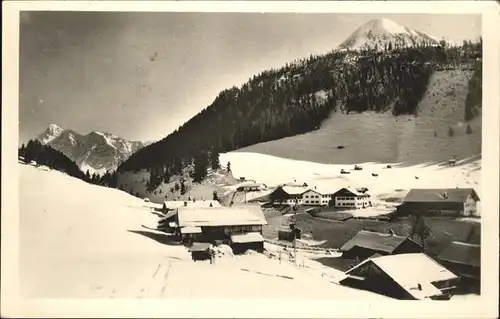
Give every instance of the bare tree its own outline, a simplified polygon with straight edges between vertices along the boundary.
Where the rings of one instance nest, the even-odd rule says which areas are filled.
[[[425,243],[426,239],[430,236],[430,229],[426,221],[422,215],[418,210],[413,217],[412,224],[411,237],[413,238],[416,236],[418,236],[422,244],[422,248],[424,252],[425,250]]]

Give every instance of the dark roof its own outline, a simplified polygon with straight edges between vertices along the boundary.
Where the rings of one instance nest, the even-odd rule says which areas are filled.
[[[177,211],[176,210],[172,210],[168,212],[160,219],[163,220],[167,220],[171,218],[176,215],[177,215]]]
[[[352,238],[341,247],[341,251],[347,251],[351,249],[356,246],[377,251],[385,252],[390,254],[391,253],[404,242],[407,240],[412,240],[407,237],[399,236],[388,234],[367,231],[361,230]]]
[[[455,263],[477,267],[481,267],[481,250],[480,245],[476,245],[467,243],[457,242],[453,242],[446,247],[445,247],[438,257],[440,260]]]
[[[473,188],[452,188],[450,189],[414,189],[410,190],[403,201],[404,202],[445,202],[464,203],[470,194],[476,201],[480,200],[477,194]],[[442,195],[446,194],[446,196]]]

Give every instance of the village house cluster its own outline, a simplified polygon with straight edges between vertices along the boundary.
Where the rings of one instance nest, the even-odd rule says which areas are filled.
[[[339,282],[340,284],[381,294],[394,298],[410,300],[431,299],[435,300],[448,299],[455,293],[480,293],[480,260],[481,250],[480,245],[452,241],[438,256],[432,258],[424,253],[422,246],[409,237],[399,236],[393,233],[386,234],[362,230],[349,240],[341,247],[342,257],[347,261],[345,275]]]
[[[347,240],[340,249],[343,264],[344,277],[339,280],[339,284],[370,291],[398,299],[448,299],[457,292],[467,292],[480,293],[480,245],[456,241],[450,242],[440,254],[432,257],[424,252],[423,246],[409,236],[398,235],[391,231],[384,233],[362,230],[353,237]],[[226,246],[234,254],[241,254],[249,250],[264,253],[263,226],[267,224],[261,204],[236,204],[232,202],[229,207],[222,206],[218,200],[200,200],[190,199],[185,201],[168,201],[164,202],[158,228],[189,247],[193,260],[209,259],[215,263],[214,250]],[[480,199],[473,188],[455,188],[453,189],[411,189],[393,213],[398,216],[416,215],[435,216],[460,216],[468,217],[479,216],[477,205]],[[295,210],[296,206],[327,206],[342,209],[362,209],[372,206],[371,199],[366,188],[353,189],[345,187],[339,189],[315,187],[310,187],[305,184],[280,185],[263,197],[258,198],[257,202],[265,202],[269,204],[292,206],[286,208]],[[287,230],[278,230],[278,240],[293,241],[301,238],[301,230],[297,228],[294,221]],[[235,192],[259,192],[268,187],[263,184],[249,183],[236,187]]]
[[[401,204],[396,206],[396,215],[400,216],[418,214],[429,216],[452,216],[479,217],[480,213],[477,207],[477,203],[481,200],[473,188],[448,188],[446,189],[411,189],[403,200]],[[358,188],[344,187],[342,188],[310,187],[305,183],[301,185],[282,185],[278,187],[268,195],[263,198],[257,199],[270,202],[275,205],[283,205],[294,206],[301,205],[306,206],[329,207],[337,209],[362,209],[372,207],[372,200],[367,188]]]
[[[366,188],[352,189],[350,187],[337,189],[333,188],[310,187],[305,183],[299,186],[293,185],[285,185],[277,187],[273,192],[268,195],[269,200],[276,205],[294,205],[317,206],[325,206],[348,209],[362,209],[372,206],[371,198]]]

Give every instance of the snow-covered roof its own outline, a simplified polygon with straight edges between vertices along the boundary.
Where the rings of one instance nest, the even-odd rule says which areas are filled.
[[[192,226],[188,226],[186,227],[182,227],[180,231],[181,231],[182,234],[197,234],[202,233],[202,229],[200,227]]]
[[[337,192],[344,192],[346,191],[351,193],[356,196],[370,196],[369,194],[365,192],[366,193],[359,192],[357,189],[348,187],[346,188],[342,188],[340,189],[332,195],[337,195]]]
[[[176,209],[184,206],[185,201],[187,203],[187,207],[194,207],[199,208],[206,207],[210,207],[210,204],[212,204],[212,207],[222,207],[222,206],[218,201],[212,200],[198,200],[192,201],[194,200],[188,201],[190,200],[183,201],[177,200],[179,201],[165,201],[163,206],[169,209]]]
[[[258,183],[254,181],[247,181],[234,185],[238,188],[243,187],[264,187],[266,186],[262,183]]]
[[[308,188],[304,193],[308,192],[312,192],[320,195],[324,195],[316,189],[312,188]]]
[[[405,197],[404,202],[444,202],[465,203],[469,195],[473,197],[478,202],[479,198],[477,194],[473,188],[450,188],[448,189],[411,189]]]
[[[332,185],[319,185],[313,187],[313,190],[323,195],[331,195],[338,191],[341,187],[337,186],[336,187]]]
[[[267,222],[263,215],[260,216],[256,213],[255,208],[243,207],[234,207],[228,208],[222,207],[200,208],[181,207],[177,209],[179,224],[181,227],[190,226],[228,226],[235,225],[233,226],[242,225],[265,225]]]
[[[348,275],[367,263],[372,262],[382,270],[406,291],[416,299],[421,300],[433,296],[440,295],[441,291],[431,283],[435,282],[459,278],[456,275],[439,264],[423,253],[408,253],[406,254],[401,254],[384,256],[368,259],[347,271],[346,274]],[[417,288],[420,283],[421,289]]]
[[[287,194],[292,195],[298,195],[302,194],[310,189],[309,187],[295,186],[282,186],[282,188]]]
[[[391,253],[395,250],[402,244],[406,241],[412,241],[414,245],[419,245],[409,238],[401,236],[361,230],[341,247],[341,251],[348,251],[356,246],[376,251],[380,251],[388,253]]]
[[[231,235],[231,241],[234,243],[243,243],[260,242],[265,241],[263,237],[260,233],[256,232],[250,232],[252,233],[238,234]]]
[[[211,244],[209,243],[194,242],[190,248],[189,249],[190,252],[197,251],[207,251],[211,246]]]

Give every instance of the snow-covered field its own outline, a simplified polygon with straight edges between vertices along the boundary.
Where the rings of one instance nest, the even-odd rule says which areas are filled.
[[[91,185],[56,171],[47,171],[28,165],[20,165],[20,290],[23,297],[61,298],[151,298],[182,297],[268,298],[318,298],[327,299],[364,298],[387,299],[377,295],[340,286],[331,282],[340,274],[332,269],[328,269],[298,254],[298,267],[287,261],[280,261],[260,255],[249,255],[217,259],[215,266],[205,262],[193,262],[185,247],[165,245],[129,230],[141,230],[141,224],[155,225],[157,218],[150,213],[152,205],[118,190]]]
[[[352,188],[367,187],[373,199],[403,198],[408,190],[415,188],[441,188],[472,187],[481,196],[480,182],[481,174],[481,159],[459,161],[455,167],[444,167],[434,164],[424,164],[412,166],[399,166],[395,163],[369,163],[359,164],[364,170],[354,171],[354,165],[324,164],[282,158],[257,153],[229,152],[221,155],[221,163],[231,162],[232,171],[235,176],[243,176],[270,185],[277,185],[294,179],[299,183],[306,182],[309,187],[334,188],[350,187]],[[340,174],[341,169],[348,170],[351,174]],[[386,168],[387,164],[392,164],[392,168]],[[375,178],[372,173],[379,174]]]

